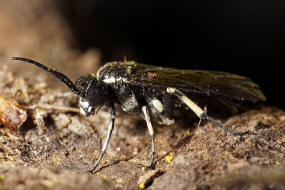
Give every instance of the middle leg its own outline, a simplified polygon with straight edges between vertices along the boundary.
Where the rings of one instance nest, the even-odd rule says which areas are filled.
[[[149,132],[152,145],[152,152],[150,165],[149,163],[146,167],[148,168],[152,168],[155,164],[155,150],[154,135],[154,131],[150,120],[150,116],[148,110],[146,106],[143,106],[142,109],[144,116],[148,129]]]

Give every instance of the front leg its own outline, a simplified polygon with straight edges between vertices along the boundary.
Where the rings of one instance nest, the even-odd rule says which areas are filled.
[[[150,168],[154,167],[155,163],[155,149],[154,136],[154,132],[150,119],[149,113],[146,106],[143,106],[142,109],[144,116],[148,129],[150,135],[152,146],[152,155],[150,164],[149,164],[145,167]]]
[[[102,147],[100,156],[96,162],[95,165],[92,170],[91,170],[88,172],[95,173],[96,171],[96,169],[100,162],[106,150],[107,146],[109,142],[110,137],[114,127],[115,117],[115,108],[113,102],[110,107],[111,120],[109,124],[108,129],[107,135],[104,142],[103,147]]]

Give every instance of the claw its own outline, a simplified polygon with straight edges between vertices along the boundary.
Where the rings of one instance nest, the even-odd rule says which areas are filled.
[[[98,164],[99,166],[99,164],[98,160],[97,162],[93,168],[93,169],[87,171],[87,173],[95,173],[99,171],[97,169],[96,171]]]
[[[156,161],[153,161],[148,164],[144,166],[146,170],[150,170],[154,169],[156,165]]]
[[[154,169],[155,165],[156,165],[157,161],[155,161],[154,154],[154,152],[152,155],[151,162],[143,167],[145,167],[145,169],[150,170],[150,169]]]

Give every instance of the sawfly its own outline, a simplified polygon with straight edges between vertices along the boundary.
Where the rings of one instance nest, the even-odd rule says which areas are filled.
[[[108,63],[101,67],[96,74],[90,74],[78,78],[74,84],[68,77],[61,73],[40,63],[30,59],[18,57],[13,57],[12,60],[17,60],[33,64],[50,73],[67,85],[73,93],[79,96],[79,102],[80,112],[84,115],[89,116],[106,104],[110,109],[111,119],[100,155],[95,164],[94,168],[89,171],[95,172],[105,152],[112,132],[114,127],[116,113],[115,108],[115,104],[119,104],[124,112],[140,114],[144,117],[149,133],[152,145],[151,150],[151,162],[147,167],[152,168],[155,164],[155,153],[154,132],[151,121],[151,118],[155,119],[159,124],[170,125],[174,123],[173,114],[173,110],[183,107],[190,109],[197,115],[200,120],[204,120],[212,123],[226,132],[235,135],[243,135],[250,132],[237,132],[225,127],[222,123],[218,122],[207,114],[206,109],[202,109],[196,102],[201,98],[211,98],[217,101],[225,100],[228,102],[246,102],[253,103],[265,101],[266,99],[258,85],[253,82],[247,77],[225,72],[197,70],[183,70],[139,64],[133,61],[113,62]]]

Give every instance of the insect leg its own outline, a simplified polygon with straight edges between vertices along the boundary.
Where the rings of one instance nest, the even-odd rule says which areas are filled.
[[[167,88],[167,92],[176,96],[192,110],[201,120],[206,120],[212,123],[216,126],[219,127],[226,132],[231,133],[229,134],[241,136],[245,134],[249,134],[250,133],[249,131],[243,132],[236,132],[228,128],[224,127],[224,125],[214,119],[206,114],[206,112],[204,111],[196,104],[186,96],[180,91],[178,89],[169,87]]]
[[[142,109],[145,119],[147,125],[151,140],[152,146],[152,154],[151,161],[149,165],[147,165],[147,168],[152,168],[155,164],[155,149],[154,136],[154,132],[150,119],[149,113],[146,106],[143,106]]]
[[[110,108],[111,118],[111,120],[109,124],[108,129],[107,135],[104,141],[103,147],[102,147],[100,156],[96,162],[95,165],[92,170],[91,170],[88,172],[95,173],[96,171],[96,169],[100,162],[106,150],[110,137],[114,127],[115,117],[115,109],[113,103]]]

